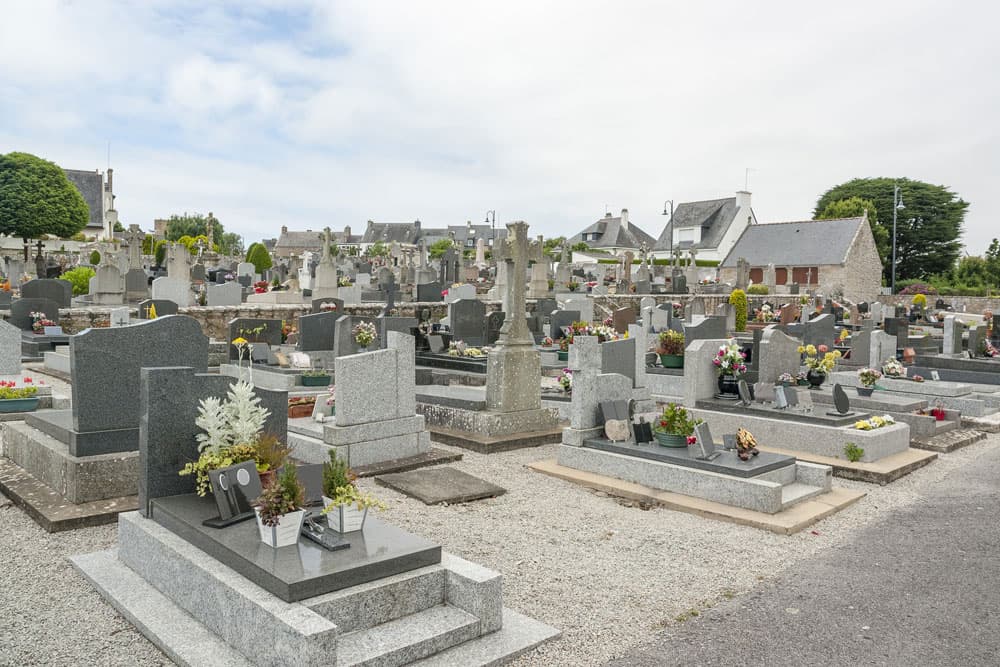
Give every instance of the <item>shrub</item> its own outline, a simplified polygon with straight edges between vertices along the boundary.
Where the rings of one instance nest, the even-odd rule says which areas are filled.
[[[737,289],[730,294],[729,303],[735,307],[735,331],[745,331],[747,322],[748,312],[748,301],[746,293],[743,290]]]
[[[861,460],[864,456],[865,450],[851,441],[844,446],[844,452],[847,459],[851,462],[856,462]]]
[[[685,337],[683,333],[672,330],[667,330],[662,332],[658,335],[659,345],[659,354],[683,355],[685,350]]]
[[[89,281],[95,274],[95,270],[89,267],[84,266],[80,266],[61,274],[60,279],[71,283],[72,287],[72,294],[75,296],[85,295],[89,293]]]
[[[95,249],[90,253],[89,260],[90,264],[95,266],[99,265],[101,259],[101,255],[99,251]]]
[[[769,289],[767,285],[763,284],[753,284],[748,287],[747,293],[753,295],[765,295],[769,294]]]
[[[248,252],[247,261],[254,264],[256,274],[262,274],[272,267],[272,259],[267,249],[263,244],[257,243]]]
[[[167,246],[166,240],[160,240],[155,243],[154,250],[154,256],[155,264],[162,267],[166,258]]]
[[[276,526],[284,515],[299,509],[304,505],[304,489],[298,481],[296,467],[292,465],[285,465],[278,476],[264,489],[257,503],[261,523],[266,526]]]
[[[937,295],[938,291],[932,286],[928,284],[920,282],[913,282],[899,290],[898,294],[903,295],[913,295],[917,294],[932,295]]]

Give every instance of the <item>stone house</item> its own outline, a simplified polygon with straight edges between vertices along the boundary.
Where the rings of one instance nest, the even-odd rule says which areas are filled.
[[[719,267],[720,282],[736,283],[738,259],[743,258],[749,263],[751,280],[755,283],[768,283],[770,270],[773,264],[775,286],[798,284],[802,291],[813,290],[828,296],[840,295],[855,302],[870,301],[877,297],[881,289],[882,266],[866,214],[861,217],[752,225],[746,228]]]
[[[80,192],[89,209],[89,219],[82,233],[88,236],[95,235],[102,239],[113,239],[113,229],[118,220],[118,214],[115,208],[115,195],[113,191],[113,169],[109,168],[105,175],[96,170],[91,171],[64,169],[64,173],[68,179]]]
[[[659,258],[669,258],[673,251],[680,250],[686,258],[690,250],[694,250],[697,259],[719,262],[725,258],[745,229],[757,223],[751,204],[751,192],[740,191],[733,197],[702,201],[681,203],[674,209],[673,214],[653,247],[653,256]]]
[[[652,249],[656,241],[653,237],[637,226],[630,222],[628,210],[623,208],[619,217],[614,217],[609,213],[566,241],[570,246],[580,243],[585,243],[594,250],[601,250],[616,255],[622,255],[627,251],[631,251],[637,255],[641,247],[644,243],[648,249]]]

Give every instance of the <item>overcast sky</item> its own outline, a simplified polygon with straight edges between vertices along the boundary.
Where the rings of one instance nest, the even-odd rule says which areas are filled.
[[[0,29],[0,152],[27,151],[74,169],[105,169],[109,140],[120,219],[151,229],[153,219],[184,211],[212,213],[249,241],[277,235],[282,224],[298,230],[420,220],[429,227],[484,221],[487,209],[497,209],[497,223],[523,219],[545,236],[574,234],[609,210],[629,209],[631,220],[656,237],[662,229],[664,200],[691,201],[729,196],[744,186],[747,167],[755,212],[761,222],[808,219],[817,198],[827,188],[857,176],[907,177],[947,185],[970,203],[964,238],[970,253],[979,254],[1000,230],[1000,139],[998,8],[989,2],[680,2],[282,2],[278,0],[101,2],[5,1]]]

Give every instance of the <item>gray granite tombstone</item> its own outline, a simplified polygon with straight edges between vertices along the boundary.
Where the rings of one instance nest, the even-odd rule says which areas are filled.
[[[441,282],[433,282],[429,283],[416,285],[416,302],[438,302],[443,301],[444,297],[442,295],[443,288]]]
[[[554,340],[558,340],[564,337],[563,329],[569,326],[580,319],[581,311],[569,310],[557,310],[551,312],[549,319],[550,337]]]
[[[20,375],[21,369],[22,347],[21,340],[22,336],[21,330],[6,321],[0,320],[0,376]]]
[[[723,339],[727,338],[726,322],[724,317],[709,316],[697,324],[691,325],[684,323],[685,344],[689,346],[694,340],[715,339]]]
[[[628,331],[628,325],[636,323],[636,312],[634,308],[630,307],[620,308],[615,310],[612,317],[613,327],[618,333],[624,333]]]
[[[601,374],[615,373],[627,377],[635,388],[636,376],[635,355],[636,351],[634,338],[611,341],[600,344],[601,356]]]
[[[149,280],[145,270],[138,268],[134,268],[127,271],[124,278],[126,294],[126,298],[133,301],[147,297],[149,293]]]
[[[835,333],[835,324],[833,315],[824,313],[808,321],[803,324],[803,345],[825,345],[832,347],[834,343]]]
[[[322,351],[331,351],[335,349],[335,323],[342,314],[337,312],[321,312],[321,313],[299,316],[299,327],[298,349],[303,352]]]
[[[866,366],[870,363],[871,329],[863,327],[862,329],[854,332],[851,336],[850,343],[851,347],[850,354],[850,362],[855,365]],[[871,322],[869,319],[865,322]]]
[[[272,346],[281,344],[282,321],[278,319],[258,318],[235,318],[228,323],[229,342],[241,336],[250,343],[265,343]],[[229,344],[229,360],[239,359],[239,350],[235,345]]]
[[[136,381],[136,393],[130,400],[138,412],[139,486],[139,512],[149,516],[149,501],[162,497],[194,493],[194,480],[192,476],[180,476],[176,473],[187,463],[198,459],[199,453],[196,437],[202,430],[195,424],[200,401],[210,396],[224,399],[235,378],[218,375],[198,374],[193,367],[154,367],[142,369]],[[263,431],[284,438],[287,431],[287,392],[263,390],[258,387],[253,390],[269,413]],[[128,329],[140,328],[148,325],[142,324]]]
[[[381,314],[374,319],[379,333],[379,348],[386,349],[389,337],[389,332],[397,332],[405,334],[409,336],[413,334],[412,330],[418,326],[418,321],[416,317],[393,316]]]
[[[344,313],[345,304],[343,299],[331,297],[326,297],[322,298],[313,299],[311,303],[311,312],[314,314],[322,312],[336,312],[340,314]],[[331,310],[323,308],[324,304],[333,304],[335,307]]]
[[[190,270],[190,276],[192,281],[199,281],[204,282],[206,278],[206,273],[204,264],[197,263],[192,266]]]
[[[138,319],[149,319],[152,313],[150,309],[154,307],[156,316],[160,317],[168,315],[177,315],[179,312],[178,304],[174,301],[163,299],[146,299],[138,303]]]
[[[33,322],[31,312],[41,312],[45,314],[46,318],[59,323],[59,307],[57,302],[47,298],[20,298],[12,302],[8,321],[23,331],[31,331]]]
[[[65,280],[55,279],[34,279],[24,283],[21,287],[20,293],[22,298],[31,299],[49,299],[55,302],[61,308],[70,308],[72,300],[72,284]]]

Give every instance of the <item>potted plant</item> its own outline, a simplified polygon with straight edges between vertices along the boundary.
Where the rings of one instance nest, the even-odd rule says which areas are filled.
[[[301,386],[318,387],[316,386],[322,387],[330,385],[330,374],[325,370],[312,369],[303,372],[301,378]]]
[[[907,375],[907,370],[898,360],[893,358],[886,361],[882,367],[882,372],[885,377],[894,378],[903,378]]]
[[[732,339],[720,347],[713,361],[718,374],[718,386],[720,394],[738,395],[738,379],[740,375],[746,372],[747,368],[745,364],[746,355],[740,349],[735,339]]]
[[[672,403],[668,403],[653,428],[654,436],[661,446],[673,448],[684,448],[693,441],[694,428],[703,421],[691,418],[687,410],[682,406]]]
[[[324,465],[323,478],[324,507],[323,512],[327,517],[328,526],[339,534],[363,530],[368,509],[373,507],[379,510],[385,510],[385,505],[375,497],[359,490],[356,485],[357,476],[352,472],[344,461],[336,456],[336,452],[331,450],[329,456],[329,461]]]
[[[661,331],[658,337],[657,353],[664,368],[683,368],[684,362],[685,338],[684,333],[671,330]]]
[[[799,372],[794,377],[795,384],[798,386],[809,386],[809,382],[806,378],[806,374]]]
[[[276,436],[272,434],[261,434],[253,446],[253,458],[261,481],[262,487],[266,487],[280,468],[285,465],[292,450]]]
[[[306,512],[304,508],[304,490],[297,478],[296,467],[292,465],[285,465],[277,476],[263,490],[256,503],[255,510],[261,541],[271,547],[276,548],[293,545],[297,543]]]
[[[786,371],[779,376],[777,381],[780,386],[785,387],[789,387],[797,383],[796,377]]]
[[[558,379],[559,385],[566,394],[572,394],[573,374],[571,370],[567,368],[564,368],[561,373]]]
[[[316,396],[303,396],[288,399],[288,418],[291,419],[307,417],[311,416],[314,410],[316,400]]]
[[[356,343],[361,349],[361,351],[367,351],[367,348],[378,338],[376,326],[373,322],[364,321],[357,324],[352,330],[352,334]]]
[[[871,396],[877,382],[883,375],[878,370],[866,367],[859,370],[857,375],[862,386],[856,389],[859,396]]]
[[[552,338],[548,336],[547,336],[542,339],[541,346],[544,347],[549,348],[553,346],[554,342]]]
[[[29,412],[34,411],[38,408],[39,399],[37,395],[38,391],[37,387],[31,386],[17,387],[13,381],[0,382],[0,413]]]
[[[569,345],[572,344],[572,335],[564,335],[559,341],[559,350],[557,353],[557,359],[560,361],[568,361],[568,355]]]
[[[806,346],[799,346],[798,352],[804,355],[803,363],[807,366],[808,370],[806,376],[811,389],[817,389],[825,380],[827,376],[834,368],[841,355],[839,349],[831,352],[826,345],[815,346],[811,344]]]
[[[580,285],[580,283],[576,281],[571,281],[567,283],[567,287],[570,292],[575,292],[579,289]]]

